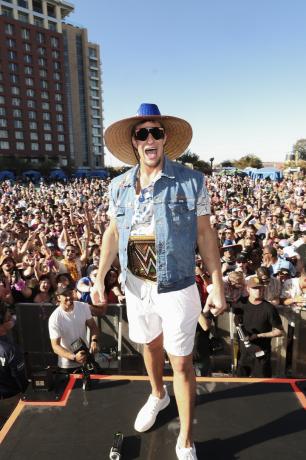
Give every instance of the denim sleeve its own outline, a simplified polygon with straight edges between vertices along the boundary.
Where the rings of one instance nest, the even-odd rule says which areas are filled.
[[[204,175],[203,177],[203,181],[199,193],[197,197],[197,215],[198,217],[204,215],[210,215],[211,213],[210,199],[209,196],[208,191],[206,187],[206,181]]]
[[[109,207],[107,213],[108,217],[110,218],[114,218],[116,214],[116,207],[114,199],[113,186],[113,185],[111,182],[109,189]]]

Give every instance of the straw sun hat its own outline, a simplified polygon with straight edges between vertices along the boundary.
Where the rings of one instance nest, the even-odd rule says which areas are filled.
[[[157,105],[148,103],[142,103],[138,110],[136,116],[121,120],[114,123],[106,129],[104,137],[107,148],[113,155],[123,162],[130,165],[134,165],[138,163],[131,140],[133,129],[137,124],[148,121],[155,121],[160,122],[165,129],[167,139],[164,148],[165,153],[169,159],[173,160],[177,158],[186,150],[192,139],[192,129],[190,125],[187,121],[176,117],[165,115],[161,115]]]

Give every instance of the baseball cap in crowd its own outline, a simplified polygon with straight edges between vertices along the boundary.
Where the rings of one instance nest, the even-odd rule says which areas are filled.
[[[281,275],[290,275],[291,277],[290,270],[288,268],[282,267],[284,268],[280,268],[279,271],[278,269],[276,273],[274,273],[274,276]]]
[[[2,266],[4,262],[8,260],[8,259],[12,261],[15,265],[15,261],[13,257],[9,255],[2,255],[0,258],[0,266]]]
[[[161,115],[159,108],[156,104],[148,103],[142,103],[137,112],[136,116],[117,121],[111,125],[106,129],[104,137],[107,148],[113,155],[123,162],[132,165],[134,165],[138,163],[131,140],[134,127],[138,124],[148,121],[152,121],[160,122],[166,133],[166,140],[164,150],[168,158],[172,160],[176,159],[186,150],[192,139],[192,129],[189,123],[181,118],[165,115]]]
[[[254,275],[252,276],[250,276],[246,281],[247,287],[250,288],[258,288],[266,286],[262,283],[262,282],[258,276]]]
[[[236,255],[241,252],[242,248],[242,246],[238,244],[234,245],[232,245],[222,246],[220,249],[221,258],[223,256],[225,252],[230,252],[235,255]]]
[[[73,283],[66,286],[61,286],[57,288],[56,293],[57,296],[61,295],[65,295],[71,293],[75,288],[75,284]]]

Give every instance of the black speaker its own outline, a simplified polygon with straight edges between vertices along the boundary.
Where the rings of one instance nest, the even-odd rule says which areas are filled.
[[[16,321],[17,333],[17,341],[25,354],[26,370],[28,377],[34,372],[47,368],[49,366],[57,366],[57,355],[53,352],[49,336],[48,325],[48,321],[51,314],[57,306],[50,304],[21,303],[15,305],[16,309],[17,323]]]

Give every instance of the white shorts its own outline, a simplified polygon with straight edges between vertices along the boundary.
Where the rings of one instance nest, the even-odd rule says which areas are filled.
[[[151,342],[163,332],[164,348],[170,354],[176,356],[186,356],[192,353],[196,328],[201,309],[201,302],[196,284],[180,290],[166,293],[157,293],[157,284],[142,280],[136,277],[128,271],[125,290],[129,328],[129,335],[131,340],[137,343],[147,344]]]

